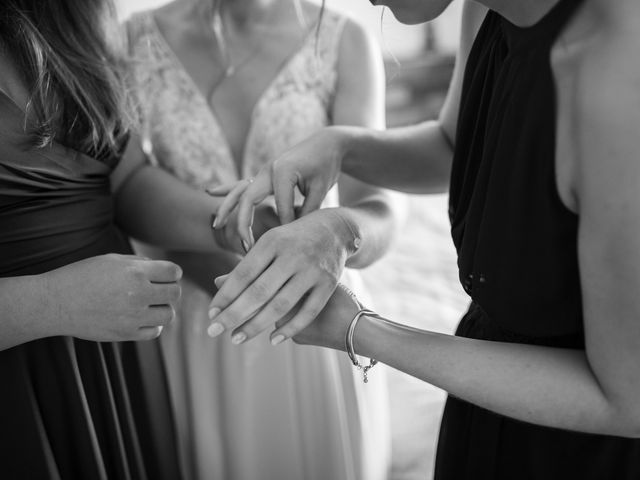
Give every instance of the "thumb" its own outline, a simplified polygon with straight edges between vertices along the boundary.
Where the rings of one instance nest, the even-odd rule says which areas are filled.
[[[300,211],[300,217],[307,215],[307,214],[319,209],[327,193],[318,187],[312,187],[309,191],[303,203],[302,207]]]
[[[283,225],[293,222],[295,219],[294,207],[295,189],[297,182],[295,177],[288,176],[283,178],[278,176],[274,177],[274,194],[277,211],[280,221]]]

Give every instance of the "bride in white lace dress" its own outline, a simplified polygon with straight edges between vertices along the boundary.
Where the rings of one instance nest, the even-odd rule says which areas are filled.
[[[178,0],[157,10],[136,14],[128,21],[134,85],[139,102],[146,149],[151,161],[197,189],[208,188],[253,176],[265,163],[327,124],[351,124],[380,128],[384,126],[384,80],[378,51],[360,26],[336,12],[295,0]],[[212,340],[205,334],[209,325],[207,310],[216,276],[229,272],[239,262],[237,253],[223,252],[215,256],[177,252],[151,252],[174,259],[183,266],[186,278],[179,320],[162,337],[168,367],[186,478],[224,480],[383,480],[389,467],[390,442],[385,380],[382,371],[364,386],[346,357],[330,350],[302,348],[290,342],[273,348],[268,337],[237,347],[221,337]],[[325,205],[339,214],[348,215],[369,238],[362,238],[368,252],[351,266],[364,267],[383,254],[394,231],[393,205],[386,193],[345,177]],[[321,211],[315,213],[318,227],[337,232],[345,229]],[[241,252],[231,225],[226,227],[229,246]],[[304,232],[322,248],[328,247],[316,230]],[[358,277],[346,270],[347,281],[357,290]],[[335,241],[349,242],[335,234]]]

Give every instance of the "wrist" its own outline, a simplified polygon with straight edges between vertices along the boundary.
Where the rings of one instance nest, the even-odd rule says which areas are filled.
[[[370,144],[371,138],[375,133],[375,131],[362,127],[346,126],[330,127],[336,137],[335,143],[337,146],[337,154],[340,161],[340,170],[344,173],[350,175],[358,171],[364,151],[364,147]]]
[[[51,272],[47,272],[42,274],[23,277],[24,284],[22,288],[24,292],[29,292],[33,300],[23,299],[20,303],[29,307],[24,317],[25,321],[24,326],[25,332],[29,332],[29,336],[33,339],[37,339],[64,334],[64,332],[57,331],[52,324],[53,321],[59,321],[63,318],[60,306],[60,294],[54,290],[58,283],[55,279],[51,278]]]
[[[362,241],[362,237],[359,226],[348,214],[345,207],[323,209],[330,217],[330,228],[336,238],[337,243],[347,259],[351,258],[357,253],[361,246]]]
[[[379,319],[369,315],[363,315],[355,329],[353,342],[355,351],[358,355],[368,358],[374,358],[384,362],[384,360],[379,358],[381,351],[376,345],[378,339],[383,338],[391,332],[384,331],[387,327],[384,322]]]

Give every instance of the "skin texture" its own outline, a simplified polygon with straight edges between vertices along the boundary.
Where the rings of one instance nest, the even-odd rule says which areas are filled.
[[[289,312],[300,303],[301,307],[291,319],[291,323],[303,327],[313,320],[333,292],[346,266],[364,267],[380,257],[388,247],[395,229],[397,202],[380,189],[344,175],[337,179],[340,207],[314,211],[310,215],[267,232],[255,243],[248,224],[245,240],[250,251],[215,297],[211,305],[210,316],[214,321],[209,331],[212,336],[231,331],[234,343],[241,343],[252,338],[265,329],[273,326],[274,320]],[[332,106],[331,117],[336,124],[365,126],[377,129],[384,128],[384,79],[380,56],[373,41],[358,24],[347,20],[339,47],[337,91]],[[234,83],[235,88],[249,90],[243,95],[252,97],[254,87],[240,75]],[[302,2],[309,18],[314,19],[319,15],[318,7]],[[290,1],[272,1],[274,9],[281,5],[290,5]],[[224,97],[226,92],[223,84],[214,96]],[[275,344],[284,339],[276,332],[273,337]],[[355,236],[361,239],[359,250],[354,247]],[[362,82],[363,76],[370,81]],[[230,96],[236,92],[231,88]]]
[[[0,328],[2,332],[0,348],[7,348],[32,340],[48,336],[71,335],[95,341],[140,340],[159,336],[162,327],[173,318],[173,311],[180,293],[178,282],[182,274],[179,267],[168,262],[152,261],[131,256],[108,255],[82,261],[38,276],[7,278],[0,280]],[[139,143],[134,135],[124,156],[111,178],[117,224],[129,235],[169,248],[210,252],[220,249],[211,230],[211,218],[221,202],[203,192],[196,192],[164,172],[147,166]],[[29,97],[11,58],[0,50],[0,89],[24,110]],[[113,298],[121,298],[114,309]]]
[[[163,328],[173,320],[176,307],[180,297],[179,281],[182,273],[179,267],[168,262],[155,262],[133,256],[113,255],[105,255],[87,259],[55,270],[43,275],[0,279],[0,304],[2,308],[2,335],[0,339],[0,350],[43,337],[65,335],[96,341],[148,340],[159,336]]]
[[[640,164],[637,160],[637,127],[640,123],[639,68],[630,60],[640,43],[640,6],[633,0],[620,0],[615,9],[605,0],[587,0],[561,35],[553,49],[551,57],[558,93],[557,187],[564,204],[580,216],[578,244],[587,350],[581,351],[466,339],[410,329],[401,325],[364,317],[356,331],[356,351],[431,383],[460,398],[499,413],[535,424],[589,432],[631,437],[640,437],[640,377],[636,374],[640,358],[640,257],[638,253],[640,214]],[[325,169],[343,171],[362,179],[375,177],[384,184],[382,160],[375,153],[386,147],[385,153],[397,152],[393,186],[401,185],[403,172],[406,185],[413,185],[416,158],[400,145],[421,142],[425,151],[433,148],[426,124],[405,132],[404,142],[398,141],[395,132],[345,132],[316,151],[316,164],[326,159]],[[289,331],[300,342],[343,350],[344,335],[355,310],[349,299],[338,290],[316,322],[302,332]],[[521,25],[531,25],[553,6],[538,2],[538,11],[531,11],[532,2],[513,2],[498,12]],[[458,74],[463,69],[474,28],[483,13],[477,3],[466,2],[462,46],[457,65]],[[441,121],[441,130],[455,143],[451,133],[456,121],[446,124],[442,119],[454,119],[451,109],[459,95],[459,77],[453,82]],[[315,174],[303,158],[287,173],[297,175],[300,183],[311,185]],[[268,175],[284,176],[283,171],[272,167]],[[333,147],[340,152],[335,156],[322,156]],[[425,164],[433,162],[431,155],[421,157]],[[272,187],[282,180],[271,178]],[[290,152],[288,166],[295,165]],[[366,163],[359,157],[370,153]]]

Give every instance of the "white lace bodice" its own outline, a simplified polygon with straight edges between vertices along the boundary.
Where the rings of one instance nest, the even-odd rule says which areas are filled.
[[[264,91],[254,106],[239,173],[227,140],[214,113],[207,101],[164,38],[151,12],[144,12],[133,16],[128,23],[132,56],[132,74],[135,91],[143,123],[143,135],[147,149],[153,151],[152,158],[158,165],[192,186],[202,188],[235,181],[254,175],[268,161],[273,159],[320,128],[331,123],[330,113],[337,82],[337,65],[339,41],[346,17],[328,9],[324,14],[318,37],[314,32],[309,33],[299,50],[291,56]]]

